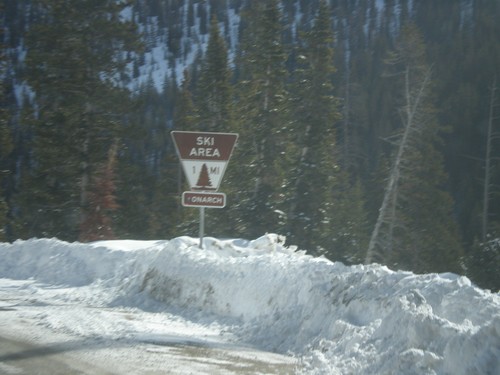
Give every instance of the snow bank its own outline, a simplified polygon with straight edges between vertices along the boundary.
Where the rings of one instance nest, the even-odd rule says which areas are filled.
[[[121,276],[143,253],[151,256],[151,250],[157,242],[151,241],[117,241],[99,242],[92,244],[69,243],[53,239],[32,239],[25,241],[19,240],[11,244],[0,243],[0,277],[15,279],[27,279],[32,278],[42,283],[75,286],[87,285],[97,280],[111,280]],[[134,250],[138,254],[133,254]]]
[[[292,352],[301,357],[306,372],[321,374],[370,374],[374,373],[413,374],[500,374],[500,296],[474,287],[467,278],[451,274],[416,275],[408,272],[395,272],[378,265],[349,267],[320,258],[314,258],[284,245],[284,238],[270,234],[253,241],[205,239],[203,250],[199,249],[197,239],[182,237],[169,241],[104,241],[91,244],[67,243],[52,239],[18,241],[13,244],[0,244],[0,277],[16,279],[32,278],[43,283],[79,286],[94,284],[114,290],[114,300],[106,303],[137,304],[151,297],[172,308],[199,316],[210,315],[233,322],[234,333],[243,340],[264,349],[282,352]]]

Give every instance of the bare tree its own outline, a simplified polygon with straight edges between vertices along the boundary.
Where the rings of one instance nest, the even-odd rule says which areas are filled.
[[[366,264],[371,263],[375,257],[376,246],[381,242],[381,228],[383,224],[387,224],[389,228],[388,233],[387,246],[391,247],[394,228],[397,219],[396,214],[396,209],[398,198],[398,190],[399,182],[402,170],[402,164],[411,139],[411,134],[417,130],[419,123],[416,119],[416,115],[430,81],[431,71],[428,70],[415,96],[411,95],[409,72],[410,68],[408,66],[405,71],[405,99],[406,103],[404,107],[406,117],[404,121],[405,124],[403,133],[398,148],[385,191],[383,200],[375,226],[370,239],[365,261]]]
[[[388,62],[391,65],[402,66],[403,70],[398,73],[403,75],[404,104],[401,113],[403,125],[403,131],[397,143],[398,147],[386,186],[384,196],[370,240],[365,259],[366,265],[378,258],[382,260],[386,257],[376,249],[384,248],[383,253],[392,249],[394,228],[397,224],[396,210],[399,198],[399,184],[403,169],[403,165],[414,135],[422,124],[419,114],[431,82],[431,69],[425,65],[423,43],[418,32],[414,26],[409,26],[401,37],[401,41],[396,52]],[[386,231],[381,230],[386,225]]]

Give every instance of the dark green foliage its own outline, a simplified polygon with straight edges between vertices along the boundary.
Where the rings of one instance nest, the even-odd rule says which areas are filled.
[[[401,213],[398,231],[401,237],[394,249],[392,258],[395,265],[399,267],[421,273],[449,271],[459,273],[463,272],[463,251],[456,223],[453,219],[453,202],[449,193],[442,188],[447,185],[447,177],[443,169],[442,156],[438,151],[442,144],[437,137],[437,129],[432,127],[424,130],[422,137],[411,156],[411,173],[402,178],[399,209]]]
[[[11,172],[10,163],[10,155],[13,150],[13,141],[9,126],[9,114],[7,106],[5,104],[5,88],[2,80],[0,83],[0,241],[4,241],[7,239],[6,232],[8,220],[9,207],[7,201],[7,190],[5,184],[8,177],[10,177]],[[4,77],[6,73],[4,46],[1,42],[3,35],[3,29],[0,29],[0,77]],[[2,10],[2,6],[0,4],[0,10]]]
[[[134,109],[133,116],[124,124],[121,132],[123,145],[118,163],[117,192],[117,202],[120,208],[116,216],[116,233],[118,237],[137,238],[165,238],[175,232],[175,225],[179,222],[177,217],[179,193],[178,182],[178,164],[174,157],[174,150],[168,127],[172,117],[173,98],[177,97],[177,86],[168,78],[165,83],[163,93],[157,92],[152,81],[147,82],[137,97],[138,104]]]
[[[206,53],[202,64],[197,91],[197,100],[199,119],[198,130],[211,131],[228,132],[234,126],[232,116],[232,88],[230,84],[231,71],[229,70],[227,52],[225,43],[219,32],[219,28],[216,17],[213,15],[211,23],[209,40]]]
[[[482,243],[476,241],[472,247],[467,259],[468,274],[476,284],[483,288],[487,288],[494,292],[498,292],[500,289],[500,242],[499,237]]]
[[[237,221],[238,231],[245,236],[253,236],[269,231],[280,231],[283,227],[279,217],[284,210],[282,189],[284,181],[285,159],[284,154],[288,139],[289,122],[288,93],[285,87],[287,76],[285,66],[286,56],[282,40],[281,14],[276,0],[268,2],[250,2],[242,15],[245,27],[242,31],[239,55],[239,78],[236,104],[237,108],[238,128],[240,139],[234,162],[238,167],[231,167],[231,178],[235,180],[233,188],[237,195],[237,205],[233,207],[233,218]]]
[[[107,159],[107,151],[118,134],[120,124],[128,108],[129,93],[118,87],[116,82],[125,67],[125,62],[118,53],[137,48],[133,24],[120,21],[119,14],[124,5],[113,1],[101,1],[87,0],[71,3],[61,0],[41,0],[31,2],[39,17],[31,27],[27,37],[28,53],[26,59],[27,80],[36,94],[36,112],[30,128],[33,133],[33,160],[23,183],[23,192],[27,193],[26,186],[30,186],[30,194],[21,199],[23,225],[30,229],[27,235],[52,236],[68,239],[76,238],[80,223],[85,221],[85,209],[89,185],[98,165]],[[30,204],[31,199],[37,203]]]
[[[289,153],[295,153],[294,168],[289,172],[288,217],[288,229],[294,242],[302,247],[313,251],[324,246],[321,242],[322,237],[329,237],[323,231],[328,229],[320,223],[331,223],[334,209],[331,197],[334,189],[343,175],[340,171],[334,126],[339,117],[336,100],[333,95],[333,51],[332,47],[333,39],[328,10],[323,0],[320,4],[319,13],[311,30],[303,36],[303,45],[298,54],[298,66],[294,75],[295,86],[294,91],[296,95],[293,100],[294,116],[293,135],[290,139],[293,143],[293,149],[288,149]]]
[[[320,234],[321,244],[320,252],[330,259],[336,261],[340,261],[346,264],[358,264],[363,262],[365,251],[368,245],[368,234],[370,229],[366,208],[365,193],[359,182],[351,182],[345,175],[346,172],[340,172],[337,177],[340,182],[335,185],[331,192],[332,211],[328,223],[322,223],[322,230]]]
[[[392,163],[378,217],[373,230],[367,254],[367,261],[379,260],[387,264],[420,272],[435,272],[447,270],[461,272],[462,251],[456,226],[451,216],[453,207],[451,197],[443,188],[447,181],[439,148],[439,126],[433,104],[431,72],[426,63],[425,45],[418,29],[412,23],[403,27],[394,52],[388,62],[392,77],[398,82],[397,88],[401,94],[399,100],[402,128],[392,140],[396,145]]]
[[[116,201],[116,167],[118,143],[116,140],[111,147],[108,154],[108,159],[98,167],[89,184],[89,188],[87,194],[87,204],[84,208],[84,219],[80,225],[79,241],[84,242],[115,239],[113,227],[112,215],[119,207]]]
[[[14,84],[15,80],[8,48],[16,40],[16,35],[10,34],[8,40],[7,37],[6,27],[12,20],[2,19],[2,24],[0,28],[0,134],[0,241],[12,240],[13,195],[16,173],[16,155],[15,151],[16,141],[15,122],[18,104],[14,92],[15,91]],[[2,3],[0,6],[0,14],[9,14],[9,12],[15,12],[9,4]]]
[[[190,87],[191,81],[190,75],[188,70],[184,70],[184,77],[179,92],[173,116],[173,128],[177,130],[190,131],[194,131],[198,129],[199,119],[198,111],[194,104]]]

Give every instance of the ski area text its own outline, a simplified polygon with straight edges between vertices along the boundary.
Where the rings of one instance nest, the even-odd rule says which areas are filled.
[[[209,148],[192,148],[190,152],[189,153],[189,157],[199,157],[216,158],[220,158],[221,155],[219,149],[215,148]]]
[[[174,140],[179,156],[181,160],[193,160],[216,161],[227,161],[229,160],[238,136],[237,134],[231,133],[196,132],[195,132],[172,131],[172,136]]]

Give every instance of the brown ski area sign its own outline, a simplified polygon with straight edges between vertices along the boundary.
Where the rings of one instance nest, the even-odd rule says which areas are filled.
[[[239,135],[234,133],[199,132],[179,131],[172,131],[171,134],[175,144],[177,153],[181,161],[182,166],[190,187],[194,191],[217,191],[220,185],[221,181]]]

